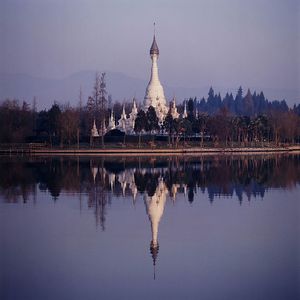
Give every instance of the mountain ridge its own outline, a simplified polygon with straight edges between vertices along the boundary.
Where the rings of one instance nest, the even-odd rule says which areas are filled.
[[[66,77],[59,79],[37,77],[23,73],[0,73],[0,101],[5,100],[7,98],[13,98],[32,103],[33,97],[37,98],[37,109],[47,109],[56,101],[63,104],[68,102],[72,105],[77,105],[79,101],[79,91],[81,86],[83,95],[83,102],[86,103],[87,99],[92,93],[96,70],[84,70],[73,73]],[[136,97],[139,102],[143,101],[146,88],[148,81],[143,79],[133,77],[124,73],[107,71],[106,75],[107,90],[112,96],[113,101],[118,101],[122,102]],[[196,97],[199,99],[206,97],[210,86],[194,87],[183,87],[164,85],[163,83],[166,97],[169,101],[175,96],[178,102],[182,102],[185,98]],[[269,100],[279,100],[286,99],[287,103],[291,106],[295,103],[300,102],[299,90],[277,89],[265,89],[263,91]],[[216,93],[220,93],[224,96],[227,91],[235,93],[238,87],[232,88],[216,87],[215,85],[214,89]],[[256,92],[261,92],[258,88]],[[244,86],[245,92],[247,88]]]

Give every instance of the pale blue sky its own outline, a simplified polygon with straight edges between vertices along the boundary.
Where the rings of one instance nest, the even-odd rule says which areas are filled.
[[[191,87],[210,86],[236,87],[240,85],[247,87],[291,89],[299,89],[300,84],[299,71],[300,67],[299,50],[300,29],[299,0],[253,0],[249,1],[223,0],[108,0],[0,0],[0,54],[1,72],[21,73],[50,78],[61,78],[81,70],[107,70],[121,72],[138,78],[147,79],[149,75],[150,60],[149,53],[153,32],[153,20],[157,25],[157,39],[161,54],[159,64],[161,80],[169,85]]]

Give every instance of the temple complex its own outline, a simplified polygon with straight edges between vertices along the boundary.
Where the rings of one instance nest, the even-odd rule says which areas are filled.
[[[154,33],[152,44],[150,50],[150,55],[152,63],[151,68],[151,73],[149,82],[147,86],[145,95],[144,100],[144,111],[147,111],[150,106],[154,107],[157,116],[159,121],[159,125],[162,126],[164,120],[169,111],[174,119],[180,118],[180,114],[178,113],[175,101],[175,96],[172,100],[168,106],[167,104],[163,87],[160,82],[158,72],[158,67],[157,63],[159,55],[159,49],[156,40],[155,31]],[[113,111],[111,113],[105,133],[113,129],[117,129],[127,134],[134,134],[134,130],[135,122],[138,112],[135,98],[133,98],[132,110],[127,117],[124,105],[121,116],[118,122],[115,118]],[[91,137],[98,137],[99,134],[94,121],[93,127],[91,130]],[[183,119],[187,117],[187,111],[185,104],[184,111],[182,115]]]

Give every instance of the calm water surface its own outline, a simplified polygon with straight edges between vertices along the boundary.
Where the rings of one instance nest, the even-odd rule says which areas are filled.
[[[300,299],[300,155],[256,156],[144,158],[56,157],[30,158],[0,157],[0,278],[0,299],[216,299],[260,299]]]

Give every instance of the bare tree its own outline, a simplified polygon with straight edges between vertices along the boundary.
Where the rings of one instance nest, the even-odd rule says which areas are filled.
[[[78,140],[79,117],[79,111],[67,105],[63,110],[60,116],[61,136],[61,145],[62,147],[64,141],[66,141],[69,146],[76,141],[76,138]]]
[[[95,76],[95,81],[93,89],[93,96],[95,103],[96,111],[99,112],[100,96],[100,87],[101,81],[100,74],[97,72]]]
[[[79,108],[80,112],[82,109],[82,101],[83,97],[82,88],[80,84],[79,97]]]
[[[96,104],[99,108],[100,124],[99,131],[101,135],[101,139],[102,147],[104,147],[104,137],[106,125],[105,127],[105,121],[107,105],[107,101],[106,94],[107,96],[105,77],[106,73],[102,73],[100,78],[99,87],[99,98],[98,103],[96,99]]]

